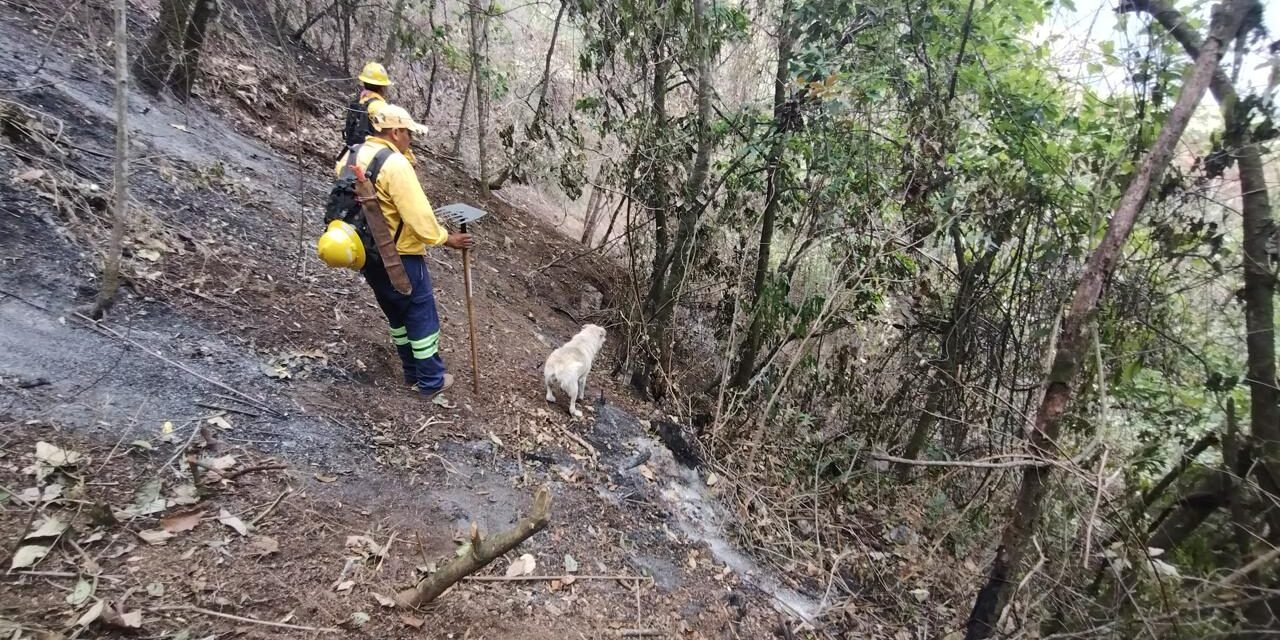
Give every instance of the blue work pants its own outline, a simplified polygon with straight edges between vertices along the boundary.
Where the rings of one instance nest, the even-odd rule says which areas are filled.
[[[422,393],[430,393],[439,389],[443,384],[446,367],[439,353],[440,324],[430,276],[425,263],[425,256],[401,255],[400,257],[413,289],[411,295],[404,295],[395,289],[381,264],[369,265],[364,270],[365,277],[390,325],[390,334],[402,362],[405,382],[416,386]]]

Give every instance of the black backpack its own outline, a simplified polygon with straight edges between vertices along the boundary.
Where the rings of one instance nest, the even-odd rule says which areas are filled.
[[[367,136],[373,134],[373,129],[368,111],[368,102],[362,103],[358,95],[355,100],[349,104],[346,110],[346,118],[344,130],[344,143],[348,148],[353,145],[362,144]],[[379,98],[374,98],[371,102]]]
[[[358,144],[349,148],[348,160],[342,172],[333,184],[326,207],[324,222],[326,228],[331,221],[340,219],[352,225],[355,229],[365,249],[365,267],[382,264],[382,258],[365,218],[363,208],[356,196],[355,186],[356,182],[355,168],[362,145]],[[394,151],[390,148],[381,148],[371,161],[365,173],[370,183],[375,185],[378,174],[385,161]],[[395,230],[392,242],[398,242],[403,226],[402,221]]]

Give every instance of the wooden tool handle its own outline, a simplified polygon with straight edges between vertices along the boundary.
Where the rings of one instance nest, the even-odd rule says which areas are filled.
[[[473,308],[473,293],[471,281],[470,258],[470,250],[464,248],[462,252],[464,271],[464,294],[468,317],[471,364],[472,370],[473,392],[479,394],[478,358],[476,340],[476,333]],[[467,223],[461,223],[460,228],[462,233],[467,233]]]

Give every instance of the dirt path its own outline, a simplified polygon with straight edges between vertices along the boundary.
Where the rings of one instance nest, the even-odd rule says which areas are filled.
[[[59,124],[54,151],[7,125],[0,157],[0,251],[5,257],[0,288],[0,492],[0,537],[6,545],[28,531],[30,488],[63,487],[39,513],[72,525],[34,570],[0,578],[0,624],[72,633],[97,600],[142,614],[148,637],[200,637],[234,631],[251,636],[313,637],[317,632],[234,620],[226,615],[377,637],[592,638],[649,628],[661,637],[758,638],[775,634],[779,621],[813,605],[797,594],[785,594],[789,608],[753,585],[778,592],[780,585],[748,562],[726,565],[703,540],[707,521],[690,512],[689,487],[705,488],[699,475],[677,465],[635,416],[649,412],[603,372],[593,379],[596,417],[578,423],[540,398],[538,368],[547,351],[577,330],[561,309],[580,317],[597,312],[614,268],[590,258],[567,260],[576,246],[501,202],[480,200],[467,176],[428,160],[420,172],[435,203],[464,200],[488,207],[476,267],[484,394],[471,397],[457,257],[439,252],[431,264],[444,317],[444,355],[462,382],[441,407],[398,387],[398,366],[371,296],[359,276],[297,262],[299,212],[304,212],[304,252],[320,226],[315,198],[327,188],[322,166],[301,171],[266,145],[198,107],[177,107],[134,94],[130,116],[139,145],[133,195],[141,217],[130,230],[126,261],[131,287],[106,324],[112,336],[69,313],[92,292],[93,262],[85,243],[103,237],[107,160],[94,152],[111,149],[110,88],[100,70],[71,52],[54,52],[35,80],[44,87],[11,94],[23,108],[5,119]],[[416,571],[450,555],[473,521],[485,532],[504,528],[526,508],[534,486],[546,484],[554,495],[553,524],[518,550],[536,557],[538,574],[639,576],[643,579],[464,583],[425,612],[404,617],[376,600],[414,581]],[[43,42],[39,24],[0,8],[0,59],[17,61]],[[87,459],[37,482],[36,441],[83,453]],[[180,453],[190,440],[207,461],[234,457],[231,468],[200,475],[198,503],[190,505],[191,477]],[[203,512],[201,523],[156,546],[138,536],[166,524],[159,518],[195,509]],[[102,511],[125,509],[157,482],[167,510],[103,520]],[[243,535],[216,518],[222,511],[258,525]],[[228,479],[236,470],[276,463],[288,466]],[[75,600],[80,580],[95,582],[93,595]],[[257,399],[246,404],[210,379]],[[93,634],[113,632],[102,620],[88,624]],[[501,575],[510,562],[503,558],[491,570]]]

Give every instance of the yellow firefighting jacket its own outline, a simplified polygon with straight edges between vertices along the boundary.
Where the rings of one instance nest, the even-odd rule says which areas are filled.
[[[400,235],[396,246],[399,253],[405,255],[424,255],[427,246],[439,246],[448,239],[448,233],[438,221],[414,171],[412,153],[402,154],[389,141],[370,135],[360,147],[357,164],[365,170],[381,148],[390,148],[394,151],[385,161],[378,174],[375,185],[380,207],[393,234],[400,228]],[[347,162],[348,152],[344,152],[336,164],[335,175],[339,177]]]

